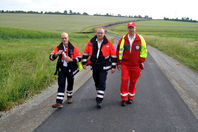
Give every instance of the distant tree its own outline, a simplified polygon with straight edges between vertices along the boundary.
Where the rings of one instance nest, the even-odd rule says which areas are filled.
[[[73,14],[72,10],[69,10],[69,14],[73,15],[71,14]]]
[[[67,14],[67,10],[65,10],[64,12],[65,16]]]
[[[89,14],[85,12],[81,15],[89,15]]]

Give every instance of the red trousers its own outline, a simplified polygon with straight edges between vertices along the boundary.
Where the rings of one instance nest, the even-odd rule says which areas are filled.
[[[121,66],[121,89],[120,87],[121,94],[120,92],[121,96],[121,97],[123,101],[127,101],[129,99],[134,99],[136,86],[137,81],[141,74],[141,71],[139,67],[130,67],[123,64]],[[130,78],[130,82],[129,84],[129,80]]]

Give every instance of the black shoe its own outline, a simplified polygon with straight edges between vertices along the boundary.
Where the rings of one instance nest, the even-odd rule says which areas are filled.
[[[131,100],[130,98],[128,101],[128,104],[132,104],[133,102],[132,98]]]
[[[97,102],[97,107],[99,110],[102,106],[102,103],[100,102],[101,103]]]
[[[127,102],[126,101],[122,101],[121,103],[121,107],[122,105],[123,107],[127,105]]]

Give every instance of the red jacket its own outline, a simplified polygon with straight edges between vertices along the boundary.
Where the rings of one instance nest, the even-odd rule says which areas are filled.
[[[130,43],[128,39],[128,33],[127,33],[124,38],[125,39],[124,48],[123,56],[122,61],[118,61],[120,60],[118,59],[117,60],[118,65],[123,64],[127,65],[128,66],[137,67],[141,66],[139,65],[145,61],[145,58],[140,57],[141,43],[141,41],[139,36],[136,32],[136,37],[133,43],[132,42],[131,53],[130,52]],[[122,40],[122,38],[121,38],[118,43],[117,49],[116,52],[117,58],[120,58],[119,57],[119,50],[120,44]]]
[[[88,57],[91,56],[90,61],[92,66],[96,64],[101,66],[103,69],[104,70],[108,70],[112,68],[116,68],[117,57],[116,56],[115,49],[111,41],[109,40],[104,36],[103,42],[100,49],[101,49],[100,52],[98,59],[96,56],[97,56],[98,46],[96,39],[97,37],[95,36],[88,42],[84,50],[82,61],[82,64],[85,65],[86,65],[87,62],[89,62]]]
[[[57,58],[55,55],[59,50],[63,50],[65,53],[66,52],[66,56],[68,56],[72,58],[73,60],[73,62],[69,62],[68,65],[68,67],[74,76],[79,70],[77,64],[77,62],[80,62],[82,57],[81,56],[79,49],[74,45],[69,42],[68,43],[68,48],[66,48],[66,51],[65,51],[64,50],[63,44],[64,43],[61,43],[55,47],[51,54],[50,53],[49,59],[53,61]],[[62,54],[60,54],[57,62],[57,65],[55,74],[57,74],[57,73],[60,67],[61,69],[63,66],[64,56],[63,58]]]

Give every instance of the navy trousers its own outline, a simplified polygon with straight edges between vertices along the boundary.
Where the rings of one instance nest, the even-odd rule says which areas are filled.
[[[74,79],[73,75],[69,72],[70,70],[66,67],[62,68],[61,67],[61,71],[59,71],[58,76],[58,89],[56,101],[57,103],[62,104],[64,97],[65,92],[66,78],[67,80],[67,98],[72,98],[72,93],[73,89]]]
[[[101,67],[96,66],[92,66],[93,74],[93,80],[94,78],[95,85],[97,89],[97,91],[96,102],[101,103],[103,101],[105,89],[106,89],[106,81],[108,72],[101,69]]]

